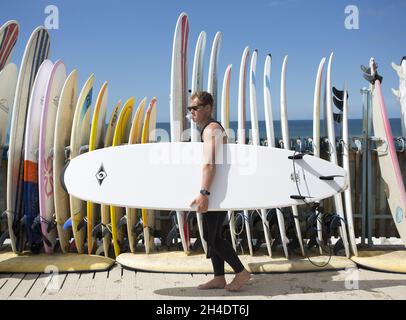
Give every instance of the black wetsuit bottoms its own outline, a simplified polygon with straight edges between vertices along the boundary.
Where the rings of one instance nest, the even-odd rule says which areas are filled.
[[[210,211],[202,214],[203,220],[203,237],[206,242],[208,247],[207,258],[211,258],[215,276],[221,276],[225,274],[224,267],[224,262],[227,262],[231,266],[235,273],[243,272],[244,267],[235,251],[230,243],[222,237],[222,231],[223,223],[228,212],[220,211]]]

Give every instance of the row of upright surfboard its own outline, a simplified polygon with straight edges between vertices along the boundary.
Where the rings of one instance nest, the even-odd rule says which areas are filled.
[[[7,63],[0,72],[0,90],[2,105],[1,121],[2,127],[1,135],[3,148],[8,124],[10,129],[7,176],[7,204],[8,232],[2,233],[2,243],[9,234],[13,251],[19,253],[27,249],[37,253],[43,249],[47,253],[53,253],[58,239],[60,248],[64,253],[73,249],[80,253],[84,253],[86,243],[90,254],[96,250],[94,238],[97,230],[106,234],[103,246],[107,256],[112,236],[115,248],[120,240],[116,223],[110,223],[110,217],[120,220],[124,212],[118,208],[94,205],[69,196],[64,190],[60,182],[60,177],[67,160],[75,157],[81,153],[104,147],[120,145],[124,143],[145,143],[152,140],[156,122],[156,109],[157,99],[153,98],[147,107],[147,97],[140,102],[133,119],[132,115],[135,108],[135,98],[131,97],[122,105],[121,100],[115,105],[106,128],[106,117],[108,93],[108,82],[103,84],[97,96],[92,116],[92,103],[94,74],[88,78],[80,92],[78,92],[77,69],[68,74],[62,59],[52,63],[48,58],[50,43],[48,31],[42,27],[38,27],[31,35],[26,46],[19,73],[15,64]],[[0,53],[1,61],[8,60],[17,37],[19,25],[14,21],[10,21],[0,29],[0,39],[3,39]],[[99,229],[110,229],[109,233]],[[8,56],[3,58],[6,51]],[[12,39],[14,43],[8,44]]]
[[[77,90],[77,70],[67,75],[65,64],[60,60],[54,63],[47,59],[50,41],[48,31],[41,27],[35,29],[27,43],[19,73],[15,65],[8,63],[18,32],[18,24],[12,21],[0,28],[0,39],[8,39],[0,49],[0,99],[14,102],[1,110],[7,110],[0,121],[10,122],[10,135],[7,184],[7,215],[13,252],[23,252],[27,239],[32,251],[38,252],[43,244],[45,252],[52,253],[58,240],[62,252],[68,252],[73,238],[77,252],[95,253],[96,233],[102,232],[102,245],[97,251],[109,255],[111,243],[116,256],[121,253],[126,225],[130,252],[135,252],[136,239],[133,230],[137,221],[135,209],[127,209],[106,205],[97,206],[68,195],[61,186],[60,177],[67,160],[72,159],[84,152],[104,147],[154,141],[153,133],[156,121],[156,99],[152,99],[143,118],[147,100],[141,100],[132,121],[132,113],[135,103],[134,97],[127,100],[120,112],[121,100],[115,106],[104,133],[108,90],[106,82],[101,88],[96,99],[92,120],[91,111],[94,75],[88,79],[79,94]],[[188,127],[185,108],[188,103],[187,59],[189,24],[187,15],[183,12],[179,17],[175,31],[172,56],[170,117],[172,142],[186,141],[190,138],[183,134]],[[246,140],[246,76],[249,75],[249,95],[252,135],[251,140],[254,145],[259,145],[259,138],[256,93],[256,69],[258,50],[253,50],[249,74],[248,65],[250,52],[248,46],[243,53],[240,69],[238,97],[238,125],[237,142],[242,145]],[[333,97],[331,72],[333,57],[332,53],[329,57],[325,85],[325,116],[330,144],[329,161],[337,165],[336,135],[334,130],[335,114],[333,110],[333,98],[341,104],[343,115],[343,164],[349,178],[348,104],[346,90],[336,90]],[[337,213],[345,223],[339,228],[346,256],[357,254],[351,204],[351,192],[349,188],[344,193],[344,207],[341,193],[334,197]],[[269,147],[274,147],[275,136],[273,125],[270,81],[272,56],[268,55],[265,60],[264,75],[264,102],[267,140]],[[314,156],[320,157],[320,103],[323,71],[326,59],[320,61],[315,81],[313,147]],[[399,170],[393,174],[396,164],[392,154],[388,172],[399,186],[399,194],[391,208],[401,237],[405,241],[404,188],[399,179]],[[215,100],[214,117],[218,118],[217,72],[221,40],[221,33],[217,32],[213,43],[209,67],[207,91],[212,93]],[[201,32],[197,42],[193,65],[191,91],[203,90],[203,68],[206,34]],[[286,82],[287,55],[283,61],[280,105],[283,145],[285,149],[289,148],[289,133],[287,117]],[[231,64],[225,73],[221,98],[221,123],[229,131]],[[180,211],[176,213],[183,250],[188,254],[191,249],[191,236],[188,212]],[[148,253],[153,247],[151,229],[154,219],[153,211],[142,209],[142,218],[145,249]],[[399,96],[404,109],[406,61],[402,61],[402,66],[394,66],[401,80],[400,89],[394,93]],[[277,218],[284,254],[289,256],[284,217],[281,211],[277,209]],[[266,209],[261,209],[261,216],[268,253],[272,254],[272,243]],[[243,213],[250,255],[254,254],[251,233],[250,212],[246,209]],[[305,247],[299,223],[297,206],[292,206],[296,233],[303,256]],[[232,244],[237,251],[237,240],[235,227],[236,212],[228,211]],[[190,136],[193,142],[200,140],[192,122]],[[380,133],[384,142],[392,139],[387,130]],[[321,225],[318,219],[318,240],[322,241]],[[201,214],[197,214],[199,230],[202,226]],[[0,136],[4,145],[5,129]],[[382,95],[380,91],[374,91],[374,97]],[[379,104],[379,108],[384,109],[383,99]],[[384,114],[377,117],[384,120]],[[203,249],[207,249],[203,239]]]
[[[379,157],[384,180],[389,187],[388,198],[392,215],[402,240],[406,245],[406,200],[403,182],[393,143],[393,138],[386,113],[381,90],[375,88],[375,81],[371,86],[373,101],[375,136],[380,137],[384,145],[388,145],[394,150]],[[171,141],[187,141],[188,137],[181,134],[185,128],[185,108],[188,90],[187,71],[188,67],[187,52],[189,21],[186,13],[181,13],[176,26],[173,45],[171,83]],[[350,181],[349,152],[350,144],[348,133],[348,96],[346,84],[343,91],[332,87],[332,64],[334,56],[332,52],[328,60],[324,91],[324,122],[329,144],[329,161],[338,165],[336,142],[335,121],[342,122],[343,166],[347,172],[348,181]],[[251,119],[252,144],[259,145],[259,137],[256,90],[256,70],[258,51],[253,50],[249,73],[248,72],[249,48],[245,47],[242,56],[239,73],[238,102],[238,122],[237,143],[246,143],[246,78],[248,73],[249,81],[249,108]],[[212,47],[209,66],[207,90],[214,96],[214,106],[213,117],[220,120],[225,129],[229,131],[230,93],[230,84],[232,65],[227,66],[224,76],[221,99],[221,112],[218,118],[217,68],[222,33],[218,32],[215,36]],[[347,257],[358,254],[354,230],[350,182],[349,187],[344,191],[344,202],[341,193],[335,194],[334,199],[336,212],[342,221],[339,231]],[[275,147],[275,135],[273,125],[270,81],[272,56],[267,54],[264,67],[263,82],[266,134],[269,147]],[[313,155],[320,158],[320,104],[323,70],[327,58],[322,58],[318,67],[315,84],[313,107]],[[203,89],[203,60],[207,34],[203,31],[198,38],[194,55],[191,87],[193,91]],[[283,59],[281,77],[280,110],[283,144],[284,148],[289,149],[290,145],[287,110],[286,87],[286,72],[288,56]],[[401,106],[402,135],[406,137],[406,58],[403,58],[400,66],[392,64],[400,79],[399,90],[391,90],[399,98]],[[187,212],[179,211],[177,216],[184,252],[189,253],[191,246]],[[285,256],[288,257],[288,238],[286,234],[284,217],[281,211],[277,209],[277,217],[281,239]],[[299,242],[301,253],[305,255],[304,246],[299,222],[297,206],[293,206],[292,211],[294,216],[296,235]],[[266,217],[266,210],[261,210],[261,217],[268,252],[271,256],[271,242],[269,231],[269,222]],[[253,250],[250,228],[250,219],[249,212],[244,210],[244,218],[249,249],[252,256]],[[237,242],[235,228],[235,213],[228,211],[233,246],[237,250]],[[198,141],[199,137],[192,122],[191,127],[191,141]],[[318,241],[322,242],[322,227],[320,219],[317,219]],[[334,113],[333,102],[342,113]],[[197,214],[200,230],[202,223],[202,216]],[[207,249],[202,238],[203,248]],[[386,123],[384,131],[383,127],[382,122]]]

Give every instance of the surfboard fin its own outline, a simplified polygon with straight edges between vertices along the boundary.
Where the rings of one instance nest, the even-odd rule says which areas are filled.
[[[66,230],[70,228],[72,228],[72,218],[68,218],[65,222],[63,226],[63,229]]]
[[[373,86],[376,80],[379,80],[381,84],[383,80],[383,77],[379,75],[377,71],[375,69],[375,73],[373,76],[371,73],[371,69],[366,67],[362,65],[361,67],[361,71],[362,69],[364,79],[371,83]],[[377,69],[377,64],[376,67]]]
[[[396,90],[392,88],[393,89],[391,89],[393,94],[398,98],[400,98],[400,91],[398,90]]]
[[[199,238],[198,236],[196,240],[193,244],[191,249],[192,251],[196,251],[203,248],[201,240],[200,236]]]
[[[6,210],[2,212],[0,218],[0,219],[4,219],[8,218],[7,212],[8,214],[7,210]]]
[[[42,239],[44,242],[48,247],[52,247],[52,244],[50,240],[43,234],[42,235]]]
[[[140,220],[133,226],[132,231],[133,234],[138,234],[142,233],[142,221]]]
[[[92,231],[92,236],[93,238],[97,238],[97,236],[100,232],[101,234],[102,228],[102,223],[99,223],[101,224],[97,224],[96,227],[95,225]]]
[[[343,90],[339,90],[335,87],[332,88],[332,89],[335,97],[342,101],[344,100],[344,92]],[[347,93],[346,98],[348,99],[349,97],[348,90]]]
[[[85,218],[87,217],[83,218],[80,222],[77,227],[77,231],[79,231],[83,228],[87,226],[87,218]]]
[[[127,217],[124,215],[119,221],[117,225],[118,230],[119,229],[127,224]]]
[[[89,151],[89,145],[84,145],[80,147],[79,151],[79,155],[86,153]]]
[[[339,216],[338,215],[334,215],[332,218],[330,225],[330,229],[331,231],[336,229],[341,226],[341,220]]]
[[[47,225],[47,232],[49,233],[56,228],[57,225],[56,225],[55,221],[46,221]]]
[[[367,74],[371,74],[371,70],[370,68],[363,65],[361,65],[361,68],[362,72],[366,73]]]
[[[268,210],[267,214],[266,219],[267,220],[269,225],[269,229],[270,229],[272,225],[277,224],[277,214],[276,209],[270,209],[272,210]]]
[[[102,231],[102,238],[106,237],[109,233],[111,233],[109,229],[110,228],[105,227]]]
[[[333,101],[335,106],[341,111],[343,111],[343,101],[334,96],[333,97]]]
[[[9,232],[10,231],[6,230],[1,234],[0,239],[0,247],[2,247],[3,246],[5,241],[9,236]]]
[[[339,251],[344,249],[343,239],[341,237],[336,243],[333,248],[333,251],[336,256],[339,252]]]
[[[68,166],[70,162],[70,160],[67,160],[61,172],[60,177],[60,181],[62,189],[67,193],[68,193],[68,191],[65,184],[64,179],[65,173]]]
[[[100,245],[96,250],[95,254],[98,255],[102,256],[103,254],[104,256],[104,249],[103,245]]]
[[[406,78],[406,74],[404,74],[401,66],[396,64],[392,62],[391,67],[392,65],[392,67],[396,72],[399,77],[399,78],[404,79]],[[403,59],[402,60],[403,62]]]
[[[176,226],[173,226],[171,230],[168,233],[166,240],[166,246],[169,248],[174,241],[176,242],[179,238],[179,234],[178,229]]]
[[[342,123],[343,117],[344,116],[340,113],[333,113],[333,118],[336,123]]]
[[[64,149],[65,159],[66,162],[69,161],[71,152],[71,150],[70,146],[66,146]]]

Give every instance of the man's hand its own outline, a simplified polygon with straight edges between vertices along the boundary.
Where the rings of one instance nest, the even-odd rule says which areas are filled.
[[[201,213],[206,213],[208,209],[208,205],[209,201],[208,197],[201,194],[199,194],[193,201],[190,205],[192,207],[196,206],[196,212]]]

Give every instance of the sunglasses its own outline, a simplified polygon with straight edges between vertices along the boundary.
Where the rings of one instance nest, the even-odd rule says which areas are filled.
[[[206,106],[208,104],[199,104],[201,105],[192,106],[188,106],[187,108],[189,112],[193,111],[197,111],[202,107]]]

